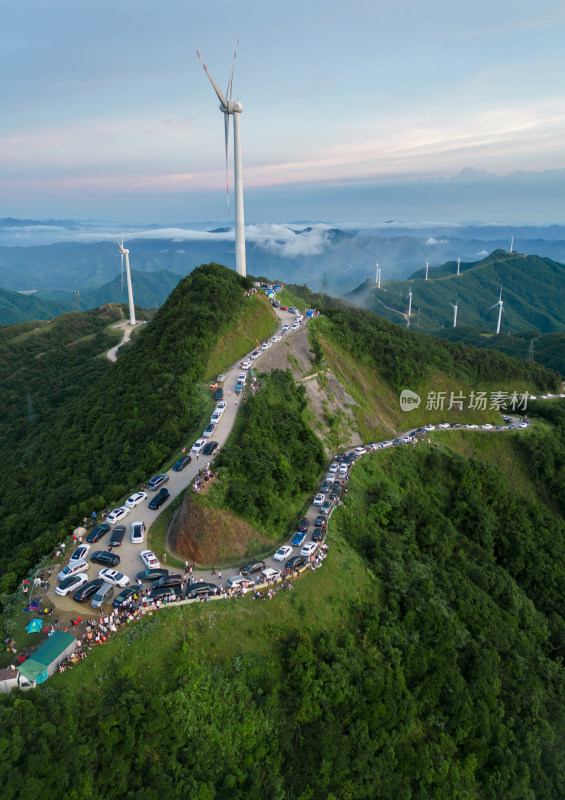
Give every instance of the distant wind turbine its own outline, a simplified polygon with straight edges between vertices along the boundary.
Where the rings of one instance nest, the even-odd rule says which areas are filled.
[[[412,316],[411,315],[412,305],[412,299],[413,293],[412,295],[411,285],[410,288],[408,295],[409,302],[408,313],[408,317]]]
[[[228,85],[225,95],[210,74],[198,51],[197,55],[220,101],[220,109],[224,115],[225,133],[226,179],[226,188],[229,213],[228,157],[229,127],[230,115],[233,116],[234,130],[234,176],[235,198],[235,236],[236,258],[236,270],[241,276],[246,276],[246,263],[242,171],[240,131],[240,118],[243,108],[242,102],[231,100],[233,76],[238,42],[235,49]]]
[[[461,261],[460,257],[458,257],[457,262],[457,274],[459,277],[460,273],[460,265]]]
[[[426,261],[426,265],[425,278],[426,282],[428,279],[429,263],[430,262]]]
[[[512,235],[510,249],[510,253],[514,252],[513,251],[513,248],[514,238]]]
[[[381,289],[381,269],[377,261],[376,266],[376,280],[377,288]]]
[[[504,312],[502,296],[502,287],[501,285],[499,300],[492,306],[491,306],[489,310],[493,309],[497,306],[499,307],[498,318],[496,333],[497,335],[500,333],[501,319],[502,313]]]
[[[132,285],[131,278],[129,260],[129,250],[123,247],[123,237],[121,243],[116,235],[116,239],[122,258],[122,264],[124,255],[125,256],[127,285],[130,317],[130,325],[136,325]]]
[[[457,321],[458,305],[461,298],[462,297],[459,297],[456,302],[456,304],[449,303],[451,304],[454,310],[453,327],[456,328]]]

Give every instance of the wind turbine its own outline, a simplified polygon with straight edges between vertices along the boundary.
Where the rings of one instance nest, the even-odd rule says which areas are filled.
[[[220,109],[224,115],[225,133],[226,177],[226,189],[229,214],[228,161],[229,122],[230,116],[233,116],[234,135],[234,176],[235,198],[235,233],[236,267],[238,274],[246,277],[246,264],[244,218],[242,169],[240,131],[240,117],[243,107],[241,102],[232,100],[232,84],[238,41],[234,55],[227,89],[225,95],[210,74],[198,51],[197,55],[220,101]]]
[[[426,282],[428,279],[429,263],[426,259],[426,265],[425,278]]]
[[[408,315],[409,318],[411,316],[412,302],[412,292],[411,287],[410,285],[408,296],[409,300]]]
[[[461,261],[460,257],[458,257],[457,262],[457,274],[459,277],[460,273],[460,265]]]
[[[498,318],[496,333],[497,335],[500,333],[501,319],[502,314],[504,310],[503,308],[502,291],[502,287],[501,285],[499,300],[492,306],[491,306],[489,310],[493,309],[497,306],[499,307]]]
[[[454,312],[453,327],[456,328],[457,321],[458,305],[461,298],[462,297],[459,297],[456,302],[456,304],[449,303],[453,306]]]
[[[510,251],[508,252],[512,253],[513,251],[513,249],[514,237],[512,236],[511,240]]]
[[[376,266],[376,280],[377,288],[381,289],[381,269],[377,261]]]
[[[126,268],[126,274],[128,293],[130,320],[130,325],[136,325],[136,320],[135,316],[133,295],[131,278],[129,260],[129,250],[123,248],[123,237],[121,243],[116,235],[116,239],[122,258],[122,264],[124,255],[125,256]]]

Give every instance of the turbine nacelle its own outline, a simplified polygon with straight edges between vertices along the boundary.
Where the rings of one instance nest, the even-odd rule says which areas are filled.
[[[241,102],[236,100],[236,101],[229,100],[225,106],[222,102],[219,107],[221,111],[225,114],[243,113],[243,106]]]

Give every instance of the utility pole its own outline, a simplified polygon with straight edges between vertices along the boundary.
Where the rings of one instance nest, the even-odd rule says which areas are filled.
[[[78,305],[78,309],[79,313],[81,311],[80,302],[80,292],[78,289],[74,291],[77,298]]]

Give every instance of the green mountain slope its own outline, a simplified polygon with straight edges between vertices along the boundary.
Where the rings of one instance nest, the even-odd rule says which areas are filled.
[[[50,319],[71,309],[68,302],[61,300],[53,301],[40,297],[36,294],[24,295],[0,288],[0,325],[11,325],[32,320]]]
[[[19,395],[18,440],[0,451],[6,473],[0,509],[0,559],[5,585],[10,585],[22,571],[42,555],[61,529],[68,530],[92,510],[116,501],[132,487],[143,482],[168,459],[181,442],[196,436],[212,406],[211,394],[202,383],[218,337],[238,324],[241,315],[262,305],[263,315],[272,318],[272,329],[277,325],[265,298],[243,296],[250,282],[218,264],[199,267],[180,283],[154,318],[127,344],[115,365],[104,365],[103,374],[55,415],[42,414],[40,390],[31,373]],[[27,390],[37,411],[33,425],[28,424],[25,400]],[[241,355],[250,349],[251,341],[240,341]],[[254,338],[255,330],[249,329],[249,336]]]
[[[526,330],[536,330],[542,333],[565,330],[565,266],[546,258],[497,250],[481,261],[461,265],[461,275],[456,275],[456,262],[451,262],[429,270],[429,279],[425,281],[425,271],[419,270],[407,281],[385,283],[380,290],[369,280],[344,297],[391,320],[405,324],[408,307],[408,291],[413,291],[411,325],[425,331],[453,326],[453,305],[459,300],[458,325],[496,331],[498,308],[489,308],[498,301],[501,285],[503,286],[504,312],[501,329],[505,333],[515,333]]]

